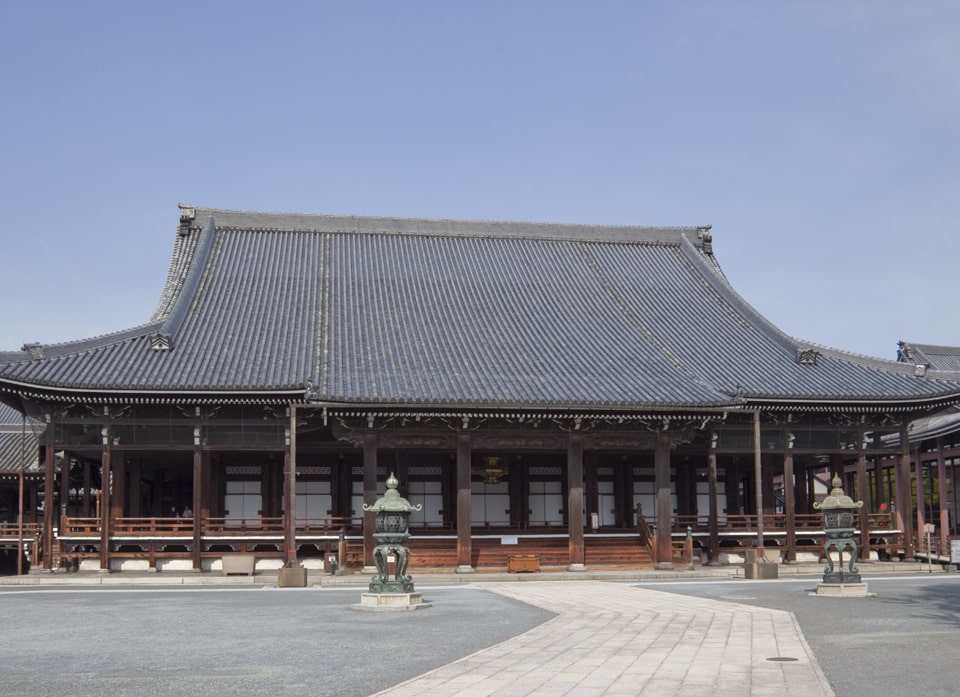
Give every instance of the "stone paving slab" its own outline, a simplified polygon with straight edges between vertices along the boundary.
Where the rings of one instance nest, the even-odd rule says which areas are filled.
[[[575,583],[545,581],[537,584],[487,583],[482,588],[553,612],[559,616],[528,632],[376,694],[380,697],[550,697],[569,696],[730,697],[826,697],[834,694],[791,613],[744,605],[683,596],[621,584],[590,581]]]

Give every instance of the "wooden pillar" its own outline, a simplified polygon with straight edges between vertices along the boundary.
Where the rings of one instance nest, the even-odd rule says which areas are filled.
[[[122,454],[118,451],[113,451],[112,460],[112,484],[111,499],[112,519],[115,521],[125,516],[125,505],[126,479],[125,462]]]
[[[860,542],[860,558],[867,561],[870,556],[869,512],[871,511],[869,488],[866,471],[866,454],[861,451],[857,460],[857,489],[854,499],[865,502],[859,513],[859,523],[861,531]]]
[[[409,498],[409,453],[404,450],[397,450],[394,455],[394,473],[399,483],[398,488],[398,492],[405,498]]]
[[[913,471],[915,479],[916,493],[916,500],[917,504],[915,514],[916,527],[915,529],[917,539],[925,539],[924,533],[926,521],[926,481],[921,454],[919,448],[913,461]]]
[[[471,573],[475,570],[472,565],[472,472],[471,461],[472,451],[471,435],[464,433],[458,434],[456,465],[457,504],[456,509],[457,531],[457,555],[458,563],[456,573]]]
[[[805,469],[805,482],[807,499],[810,505],[816,500],[817,489],[816,488],[817,478],[816,474],[817,470],[816,464],[810,465],[808,464]]]
[[[937,438],[937,465],[938,487],[939,521],[939,534],[941,554],[949,556],[950,552],[949,531],[949,507],[947,497],[947,482],[943,450],[942,438]]]
[[[712,428],[708,436],[709,447],[707,460],[708,490],[709,505],[708,512],[708,565],[714,565],[719,564],[719,519],[718,481],[716,448],[717,442],[717,434]]]
[[[374,432],[370,431],[365,434],[363,442],[363,501],[366,506],[371,506],[376,503],[377,497],[378,439]],[[372,511],[362,511],[363,522],[364,566],[368,569],[374,569],[373,553],[376,546],[376,542],[374,537],[376,513]]]
[[[801,459],[793,457],[794,482],[793,486],[794,506],[796,514],[810,513],[810,505],[806,497],[805,475],[805,466]]]
[[[792,449],[792,436],[788,441],[788,449],[784,452],[783,467],[783,484],[786,543],[785,548],[785,561],[796,561],[796,512],[795,489],[794,459]]]
[[[290,420],[284,452],[283,476],[284,498],[283,514],[285,561],[287,566],[298,568],[296,534],[296,466],[297,458],[296,405],[290,404]],[[375,485],[375,451],[374,453],[374,489]],[[366,525],[365,527],[365,553],[366,551]]]
[[[54,536],[53,535],[55,503],[55,457],[54,430],[52,425],[48,425],[45,434],[45,459],[43,529],[43,547],[44,553],[43,568],[50,570],[53,565],[53,557],[52,553]]]
[[[896,503],[897,511],[896,516],[898,528],[903,531],[905,557],[909,559],[915,557],[914,534],[913,523],[911,513],[911,465],[909,434],[907,427],[903,427],[900,434],[901,442],[901,453],[895,473],[896,481]]]
[[[585,561],[583,507],[583,433],[571,433],[568,442],[567,467],[567,485],[568,495],[567,502],[569,562],[568,571],[586,571]]]
[[[657,437],[654,461],[655,479],[655,499],[657,534],[657,568],[666,569],[673,568],[672,533],[671,481],[670,458],[671,442],[668,434],[660,433]]]
[[[597,459],[597,455],[595,451],[591,451],[584,456],[584,482],[585,500],[586,512],[589,519],[594,514],[599,515],[598,470]],[[615,495],[619,497],[623,496],[621,485],[622,479],[618,477],[616,481]],[[629,525],[629,522],[624,522],[623,525]],[[618,519],[621,515],[618,509]]]
[[[109,431],[105,426],[103,433],[101,456],[101,481],[100,522],[101,533],[100,546],[100,571],[110,571],[110,547],[112,511],[111,472],[111,459],[112,455],[109,440]]]
[[[64,451],[61,462],[60,483],[59,489],[60,491],[60,502],[58,520],[60,521],[58,527],[63,531],[63,518],[68,516],[69,494],[70,451]]]
[[[192,566],[195,571],[202,571],[202,531],[201,522],[203,518],[202,511],[204,500],[204,489],[203,485],[204,473],[204,453],[202,449],[202,437],[201,430],[198,425],[194,431],[193,468],[192,509],[193,514],[192,527]]]
[[[757,546],[758,550],[763,550],[764,526],[764,498],[762,468],[761,443],[760,439],[761,435],[759,411],[755,411],[753,415],[754,450],[755,502],[755,509],[757,517]]]

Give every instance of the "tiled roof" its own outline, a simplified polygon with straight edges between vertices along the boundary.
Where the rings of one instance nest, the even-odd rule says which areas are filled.
[[[725,406],[744,402],[861,403],[960,399],[960,382],[915,374],[914,365],[862,357],[791,339],[759,315],[729,286],[714,258],[708,229],[593,226],[277,214],[191,209],[197,216],[180,227],[166,284],[150,324],[114,335],[0,355],[0,388],[44,391],[125,392],[141,396],[305,393],[320,402],[384,406],[627,409]]]
[[[21,413],[0,402],[0,472],[17,473],[23,467],[25,472],[39,472],[39,435],[43,430],[43,425],[35,420],[28,418],[25,425]]]

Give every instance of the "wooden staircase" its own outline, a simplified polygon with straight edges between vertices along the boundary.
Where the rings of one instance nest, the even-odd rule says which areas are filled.
[[[558,537],[518,538],[517,544],[503,545],[499,538],[490,539],[484,538],[472,540],[471,566],[480,571],[506,571],[510,557],[516,555],[538,555],[540,568],[562,569],[570,564],[567,538]],[[587,538],[585,542],[585,563],[590,568],[646,569],[655,566],[646,546],[637,537],[618,537],[614,538]],[[429,570],[452,571],[457,567],[456,539],[420,539],[413,537],[408,543],[411,553],[410,572]]]

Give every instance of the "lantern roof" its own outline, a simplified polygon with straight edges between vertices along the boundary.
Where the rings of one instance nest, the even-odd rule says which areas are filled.
[[[842,481],[839,475],[835,475],[832,481],[832,488],[829,494],[822,503],[814,503],[814,508],[825,511],[841,509],[860,509],[863,505],[863,501],[854,501],[844,493],[842,486]]]

